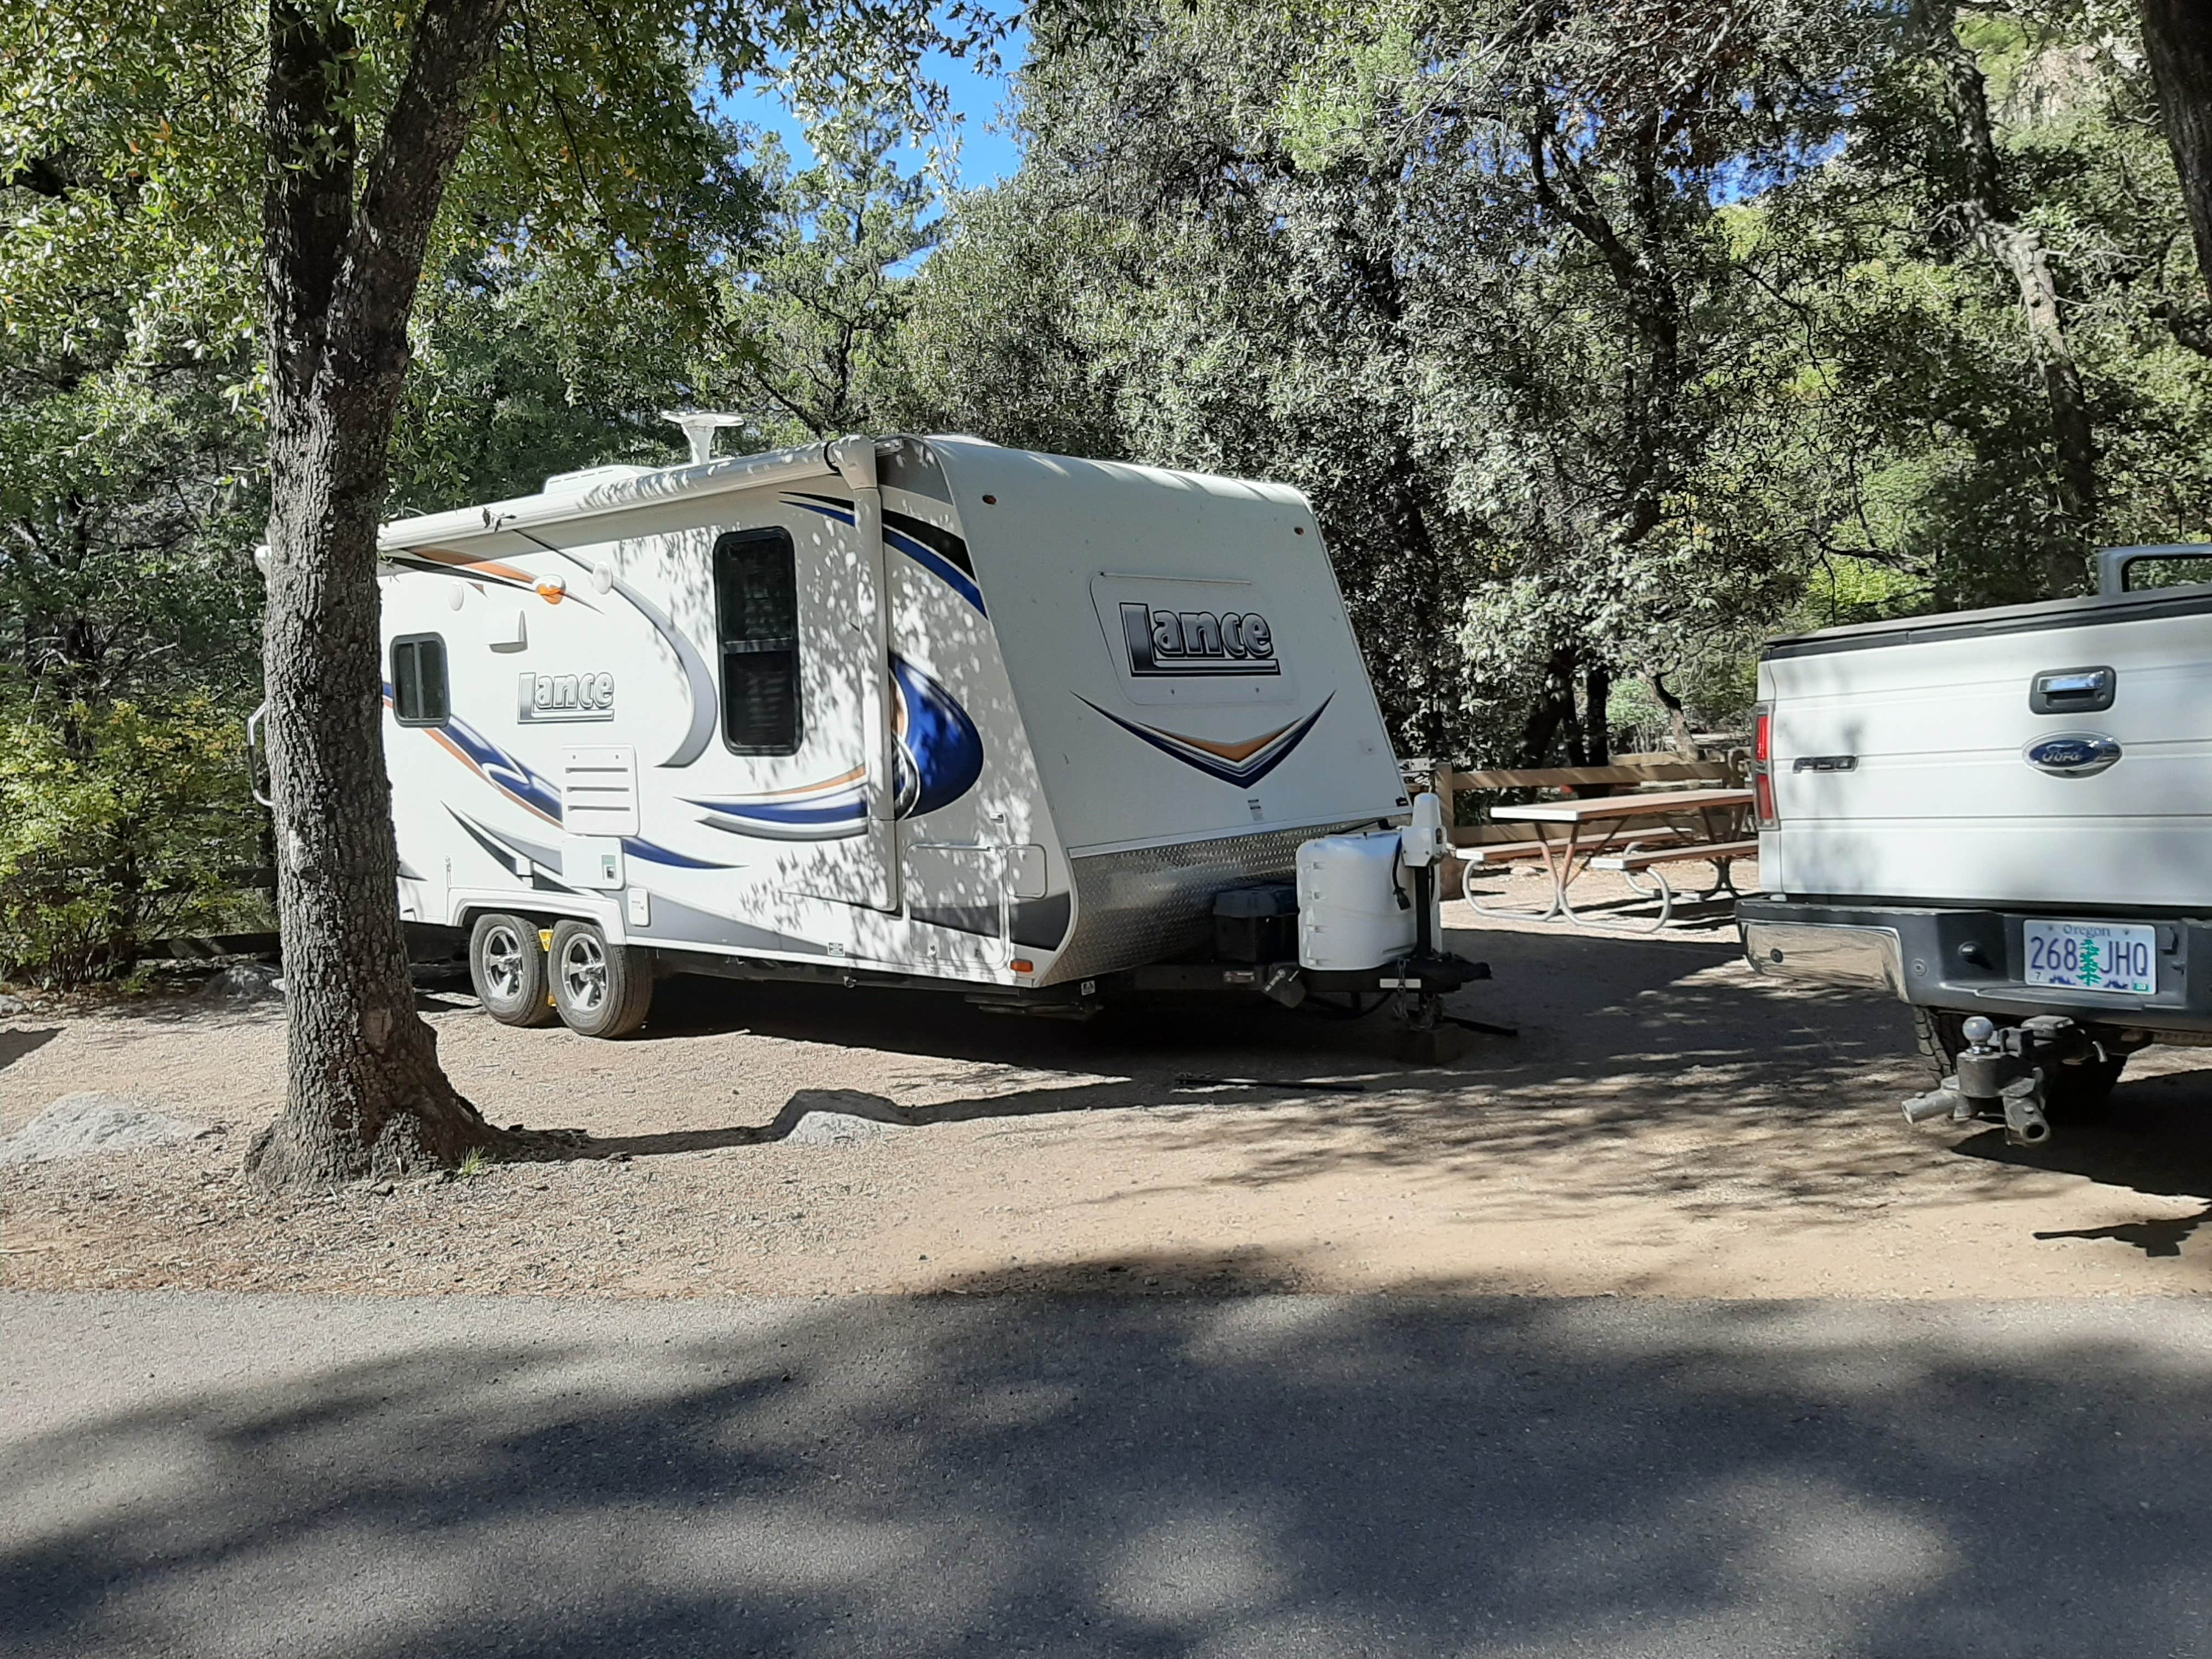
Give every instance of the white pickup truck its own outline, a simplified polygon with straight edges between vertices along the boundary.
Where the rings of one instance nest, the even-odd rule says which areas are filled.
[[[2212,1044],[2212,544],[2110,550],[2101,556],[2100,592],[2085,598],[1840,628],[1771,643],[1760,659],[1753,767],[1763,894],[1741,901],[1736,914],[1747,959],[1760,974],[1886,990],[1913,1006],[1924,1048],[1952,1078],[1905,1106],[1911,1120],[2002,1118],[2016,1142],[2045,1139],[2050,1117],[2101,1106],[2132,1052],[2154,1042]]]

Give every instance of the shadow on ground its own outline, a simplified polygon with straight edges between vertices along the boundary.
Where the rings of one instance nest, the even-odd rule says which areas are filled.
[[[1718,1218],[1789,1205],[1791,1226],[1844,1224],[1877,1211],[2000,1194],[2016,1187],[2019,1166],[2058,1170],[2161,1196],[2212,1196],[2212,1070],[2184,1071],[2124,1081],[2107,1124],[2068,1130],[2035,1153],[2002,1156],[2002,1135],[1900,1127],[1898,1104],[1929,1084],[1903,1007],[1889,1000],[1762,981],[1739,969],[1734,941],[1496,928],[1453,932],[1452,948],[1492,963],[1498,977],[1454,999],[1458,1012],[1518,1025],[1517,1038],[1468,1036],[1463,1055],[1448,1066],[1410,1066],[1398,1061],[1389,1015],[1352,1024],[1245,1004],[1121,1010],[1080,1025],[992,1015],[944,994],[672,981],[641,1042],[684,1042],[728,1030],[944,1060],[957,1094],[896,1109],[905,1127],[1136,1108],[1166,1115],[1150,1146],[1233,1147],[1241,1154],[1220,1180],[1241,1186],[1295,1182],[1363,1164],[1431,1181],[1515,1175],[1516,1217],[1571,1220],[1605,1197],[1662,1198],[1686,1217]],[[581,1156],[693,1152],[782,1139],[793,1122],[789,1108],[776,1121],[592,1141]],[[1900,1182],[1948,1137],[1958,1147],[1949,1182]]]
[[[457,1299],[436,1304],[171,1297],[16,1298],[0,1547],[11,1652],[21,1655],[666,1656],[1261,1655],[2003,1656],[2202,1652],[2212,1577],[2203,1498],[2212,1480],[2212,1320],[2188,1304],[2005,1309],[1201,1297],[1165,1303],[1071,1297],[642,1305]]]
[[[60,1027],[37,1027],[0,1030],[0,1070],[36,1051],[60,1035]]]

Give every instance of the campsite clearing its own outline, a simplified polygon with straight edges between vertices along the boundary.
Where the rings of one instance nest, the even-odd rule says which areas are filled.
[[[186,1287],[404,1293],[501,1291],[643,1295],[1073,1290],[1158,1294],[1270,1289],[1690,1296],[2029,1297],[2212,1292],[2212,1071],[2204,1051],[2154,1049],[2134,1061],[2107,1124],[2065,1127],[2047,1148],[2008,1152],[1998,1130],[1911,1130],[1896,1103],[1926,1083],[1901,1006],[1760,981],[1738,961],[1730,930],[1632,939],[1480,917],[1448,905],[1450,947],[1493,963],[1498,979],[1454,999],[1465,1014],[1520,1024],[1518,1039],[1476,1038],[1452,1066],[1408,1069],[1394,1061],[1387,1018],[1350,1026],[1278,1011],[1120,1015],[1081,1026],[994,1016],[939,994],[672,981],[643,1034],[621,1043],[497,1025],[457,991],[423,999],[454,1081],[496,1121],[589,1132],[576,1159],[301,1198],[264,1195],[239,1175],[246,1140],[278,1107],[283,1072],[281,1007],[238,1009],[176,994],[0,1020],[0,1132],[15,1133],[53,1097],[90,1089],[130,1094],[227,1133],[177,1147],[26,1165],[6,1172],[4,1282],[19,1288]]]

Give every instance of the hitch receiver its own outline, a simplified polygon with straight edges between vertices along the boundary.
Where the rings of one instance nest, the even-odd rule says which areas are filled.
[[[2045,1111],[2045,1066],[2070,1060],[2096,1046],[2089,1034],[2069,1018],[2043,1014],[2002,1029],[1984,1016],[1971,1017],[1963,1026],[1970,1047],[1957,1057],[1954,1076],[1944,1079],[1939,1089],[1905,1101],[1903,1110],[1908,1121],[1917,1125],[1943,1115],[1960,1124],[1982,1119],[2003,1122],[2008,1144],[2033,1146],[2048,1140],[2052,1132]]]

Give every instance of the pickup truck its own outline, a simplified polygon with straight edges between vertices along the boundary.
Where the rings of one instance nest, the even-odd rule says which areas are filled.
[[[1941,1085],[1905,1104],[1908,1119],[2002,1120],[2016,1143],[2045,1139],[2052,1121],[2102,1106],[2131,1054],[2153,1042],[2212,1044],[2212,544],[2107,550],[2100,558],[2100,592],[2088,597],[1826,629],[1770,643],[1759,663],[1753,764],[1762,893],[1740,901],[1736,918],[1748,963],[1761,975],[1886,991],[1909,1004]]]

